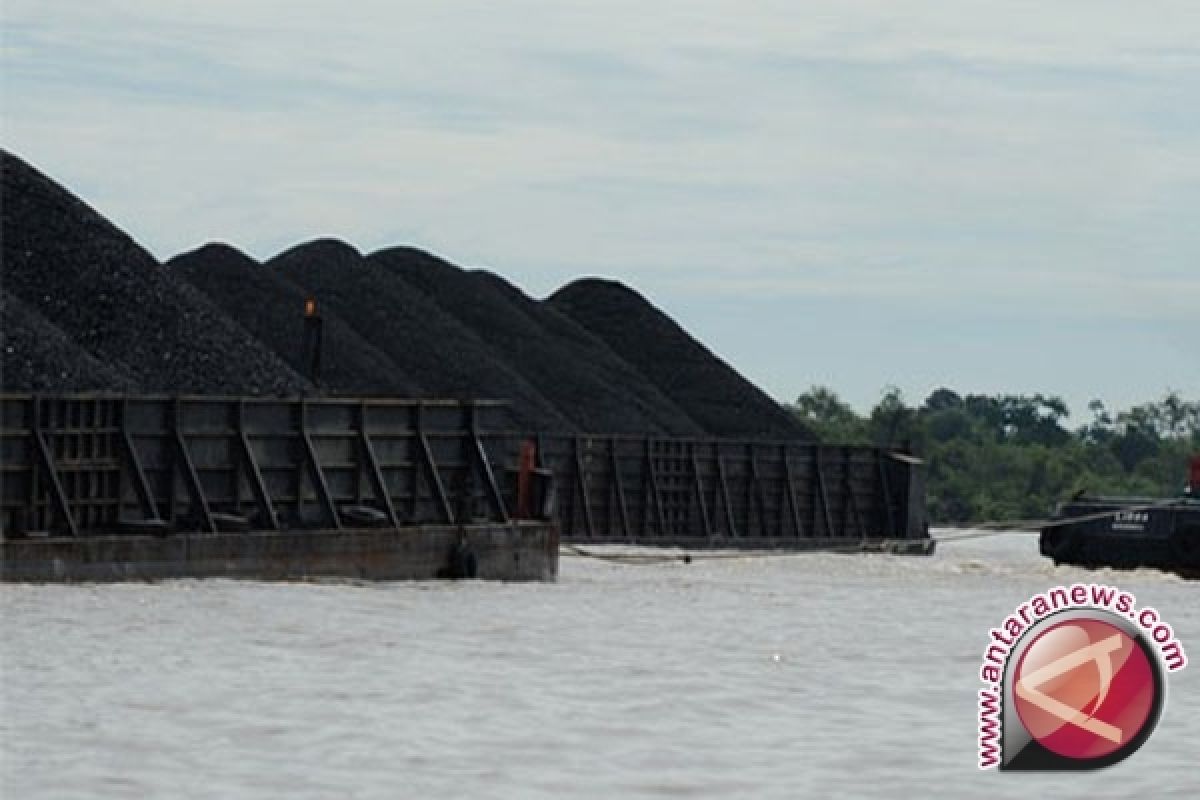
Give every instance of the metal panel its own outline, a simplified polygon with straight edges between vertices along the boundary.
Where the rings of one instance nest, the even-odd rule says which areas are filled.
[[[147,530],[144,522],[160,520],[173,530],[214,531],[234,526],[268,529],[338,528],[344,525],[382,524],[392,526],[461,520],[508,521],[509,513],[483,438],[498,404],[481,402],[395,400],[387,398],[267,398],[88,395],[0,395],[0,532],[6,536],[112,533],[127,530]]]
[[[563,539],[583,542],[686,543],[719,546],[783,546],[821,539],[849,540],[922,537],[926,533],[909,507],[924,504],[913,490],[898,494],[893,487],[912,487],[919,463],[891,458],[887,450],[871,447],[828,446],[804,443],[599,435],[558,436],[538,434],[538,462],[556,475],[558,519]],[[492,445],[502,457],[513,461],[519,441],[530,437],[513,435]]]
[[[919,462],[878,448],[829,446],[804,443],[603,435],[518,434],[489,427],[496,404],[452,401],[325,397],[291,399],[90,395],[0,395],[0,530],[5,535],[113,532],[143,520],[161,519],[177,530],[214,530],[241,522],[256,529],[334,528],[373,519],[384,525],[505,521],[512,515],[515,489],[496,477],[514,475],[521,441],[537,440],[536,466],[554,473],[555,518],[564,537],[575,541],[708,544],[716,546],[782,546],[832,539],[917,538],[925,535],[924,501]]]

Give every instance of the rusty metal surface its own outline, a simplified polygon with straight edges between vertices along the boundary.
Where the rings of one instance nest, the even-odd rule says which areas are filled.
[[[0,541],[0,582],[110,582],[215,577],[267,580],[302,580],[328,578],[367,580],[422,580],[451,577],[452,557],[456,547],[466,547],[477,565],[476,579],[520,581],[554,581],[558,568],[558,539],[556,529],[548,523],[523,522],[464,526],[428,526],[398,529],[353,529],[294,532],[192,533],[161,537],[99,535],[79,537],[29,538]]]
[[[481,439],[494,403],[354,398],[241,398],[81,395],[0,395],[0,533],[9,538],[30,534],[81,535],[118,530],[127,522],[163,519],[173,531],[217,531],[220,519],[243,518],[252,529],[336,529],[344,525],[345,507],[376,509],[395,527],[429,523],[508,521],[507,509]]]
[[[519,450],[532,439],[536,441],[537,516],[551,516],[568,541],[662,544],[698,540],[709,546],[810,548],[815,542],[926,539],[922,464],[908,455],[872,447],[850,447],[784,442],[598,435],[519,434],[491,429],[498,403],[333,397],[287,399],[94,395],[0,395],[0,535],[7,539],[49,535],[86,536],[160,525],[172,532],[335,530],[360,526],[374,515],[393,529],[427,524],[506,523],[518,509]]]
[[[927,539],[921,462],[883,448],[785,442],[594,435],[563,436],[537,435],[538,464],[553,472],[558,520],[565,541],[720,547],[812,549],[832,542]],[[502,459],[515,460],[521,437],[513,436]]]

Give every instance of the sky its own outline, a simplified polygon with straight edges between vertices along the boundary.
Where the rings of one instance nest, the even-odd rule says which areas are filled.
[[[862,412],[893,386],[914,404],[942,385],[964,393],[1061,395],[1082,424],[1093,397],[1116,409],[1159,398],[1170,389],[1200,400],[1200,3],[1093,0],[1045,2],[642,0],[480,2],[183,0],[58,2],[3,0],[0,141],[86,200],[162,260],[217,239],[264,259],[298,242],[335,235],[365,251],[411,243],[463,265],[493,269],[539,298],[581,275],[607,276],[631,284],[778,401],[789,402],[814,385],[828,386]]]

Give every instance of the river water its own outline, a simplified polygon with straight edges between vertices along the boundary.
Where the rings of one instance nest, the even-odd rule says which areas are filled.
[[[4,798],[470,798],[915,797],[1193,797],[1200,789],[1200,587],[1150,570],[1124,573],[1057,568],[1037,556],[1033,536],[1008,535],[944,543],[934,558],[822,555],[735,558],[634,566],[569,557],[556,584],[295,584],[182,580],[158,584],[72,587],[0,586],[3,615],[0,665],[0,795]],[[1080,579],[1117,584],[1161,612],[1197,663],[1170,678],[1165,716],[1146,746],[1123,764],[1091,774],[982,774],[976,769],[977,673],[988,630],[1035,592]]]

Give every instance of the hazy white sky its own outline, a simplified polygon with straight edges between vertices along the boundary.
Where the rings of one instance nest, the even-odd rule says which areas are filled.
[[[209,240],[226,240],[261,258],[320,234],[342,237],[365,251],[400,242],[426,247],[460,264],[491,267],[539,297],[580,274],[609,275],[636,286],[777,399],[788,401],[814,383],[830,386],[865,409],[894,384],[914,403],[942,384],[967,392],[1036,392],[1063,395],[1080,418],[1092,396],[1122,408],[1174,389],[1200,397],[1200,2],[914,2],[674,0],[589,2],[273,2],[233,1],[67,2],[4,0],[2,144],[64,183],[163,259]]]

